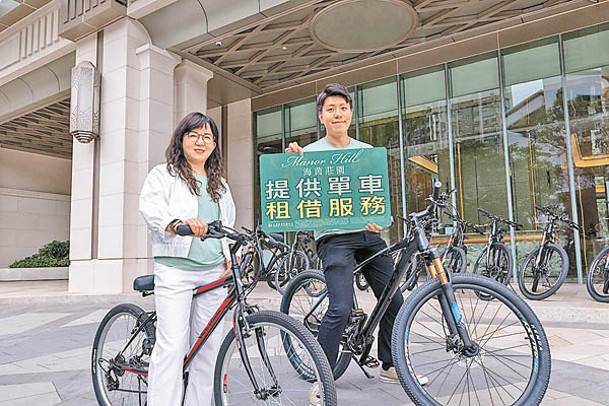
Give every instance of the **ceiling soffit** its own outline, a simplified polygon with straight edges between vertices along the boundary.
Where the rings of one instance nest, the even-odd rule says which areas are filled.
[[[263,91],[271,91],[290,84],[302,83],[320,74],[330,74],[349,69],[364,62],[372,63],[397,55],[407,55],[410,50],[419,52],[422,47],[432,48],[436,44],[445,44],[447,38],[460,39],[490,31],[494,27],[502,29],[534,19],[591,5],[591,1],[575,0],[422,0],[414,1],[392,0],[320,0],[302,4],[292,10],[263,19],[247,26],[196,44],[180,51],[200,60],[204,64],[229,73],[247,81]],[[363,20],[361,11],[353,4],[375,11],[375,6],[392,7],[394,11],[402,12],[404,21],[411,25],[401,32],[392,20],[390,27],[394,31],[385,36],[387,44],[375,44],[365,40],[376,33]],[[358,38],[353,38],[355,24],[365,27],[366,35],[360,35],[358,49]],[[324,14],[336,19],[336,27],[332,27],[328,18],[321,24]],[[350,38],[340,38],[344,33],[351,33]]]
[[[0,148],[12,149],[69,159],[72,155],[72,138],[69,131],[70,102],[68,98],[11,120],[0,125]]]

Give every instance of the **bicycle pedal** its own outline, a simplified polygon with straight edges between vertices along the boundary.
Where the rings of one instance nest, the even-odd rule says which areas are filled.
[[[366,367],[371,369],[375,369],[379,367],[381,365],[380,364],[379,360],[371,356],[368,356],[362,365]]]

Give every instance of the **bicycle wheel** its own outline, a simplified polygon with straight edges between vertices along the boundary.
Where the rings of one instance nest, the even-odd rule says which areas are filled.
[[[510,250],[504,243],[494,242],[490,248],[490,253],[487,258],[488,246],[486,246],[478,257],[474,265],[473,273],[485,276],[505,285],[509,284],[511,278],[512,268],[512,256]]]
[[[294,278],[288,286],[281,302],[280,311],[299,321],[317,338],[322,319],[327,311],[329,303],[325,281],[325,277],[322,273],[314,271],[304,271]],[[351,360],[351,352],[341,347],[336,364],[333,371],[335,380],[344,374]]]
[[[245,336],[245,347],[240,349],[233,331],[228,333],[220,348],[215,368],[214,381],[214,399],[216,405],[284,404],[295,405],[308,404],[312,382],[318,382],[322,405],[333,406],[337,405],[336,391],[330,367],[323,351],[313,336],[299,323],[282,313],[271,311],[261,311],[245,317],[252,333]],[[255,390],[241,355],[246,354],[251,368],[250,372],[259,388]],[[303,368],[311,379],[303,379],[302,372]],[[289,340],[289,345],[285,345],[285,340]],[[298,365],[299,369],[294,368],[294,364]]]
[[[284,294],[285,292],[285,285],[294,277],[299,273],[305,270],[309,269],[309,259],[304,252],[297,250],[285,254],[278,262],[277,270],[274,274],[274,280],[275,288],[279,293]]]
[[[443,293],[439,280],[430,280],[412,293],[406,300],[397,316],[392,335],[392,347],[394,362],[401,383],[411,400],[417,405],[538,405],[544,396],[550,378],[551,364],[549,345],[541,323],[526,302],[506,287],[488,278],[466,274],[455,274],[452,279],[452,286],[462,317],[462,324],[478,348],[477,352],[468,354],[458,348],[459,337],[449,337],[445,317],[453,317],[443,313],[438,300]],[[426,386],[420,386],[416,374],[426,375],[429,381]],[[478,292],[494,297],[493,301],[482,301]]]
[[[465,252],[459,247],[451,246],[441,253],[441,258],[444,258],[443,262],[444,268],[452,273],[465,273],[467,269],[467,260]]]
[[[586,280],[587,289],[591,297],[597,301],[602,302],[609,302],[609,247],[606,247],[596,256],[591,265]]]
[[[547,298],[556,292],[566,279],[569,263],[567,253],[560,247],[549,242],[546,246],[535,249],[527,256],[518,273],[518,285],[522,294],[529,299],[534,300],[539,300]],[[540,250],[543,248],[539,266],[536,266],[536,260]]]
[[[362,291],[366,291],[368,289],[369,285],[369,284],[362,272],[357,272],[355,276],[355,283],[358,289]]]
[[[109,311],[100,323],[93,342],[91,365],[94,391],[99,404],[104,406],[117,405],[145,405],[147,393],[147,375],[150,356],[154,342],[154,323],[149,323],[143,328],[139,328],[147,316],[143,309],[133,304],[120,304]]]

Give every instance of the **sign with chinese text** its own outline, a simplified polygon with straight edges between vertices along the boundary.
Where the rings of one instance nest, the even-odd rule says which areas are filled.
[[[390,197],[387,164],[387,153],[385,148],[362,148],[325,151],[305,152],[303,157],[296,153],[260,155],[260,174],[262,225],[264,230],[277,232],[303,230],[350,229],[364,228],[368,223],[375,223],[381,226],[389,226],[391,222]]]

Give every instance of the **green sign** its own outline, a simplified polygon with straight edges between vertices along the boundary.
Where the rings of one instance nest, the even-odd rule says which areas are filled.
[[[305,152],[303,157],[296,153],[260,155],[260,173],[262,226],[265,231],[290,231],[303,230],[352,229],[363,228],[370,223],[375,223],[381,226],[389,226],[391,222],[390,200],[386,148],[374,148],[349,149],[326,151]]]

